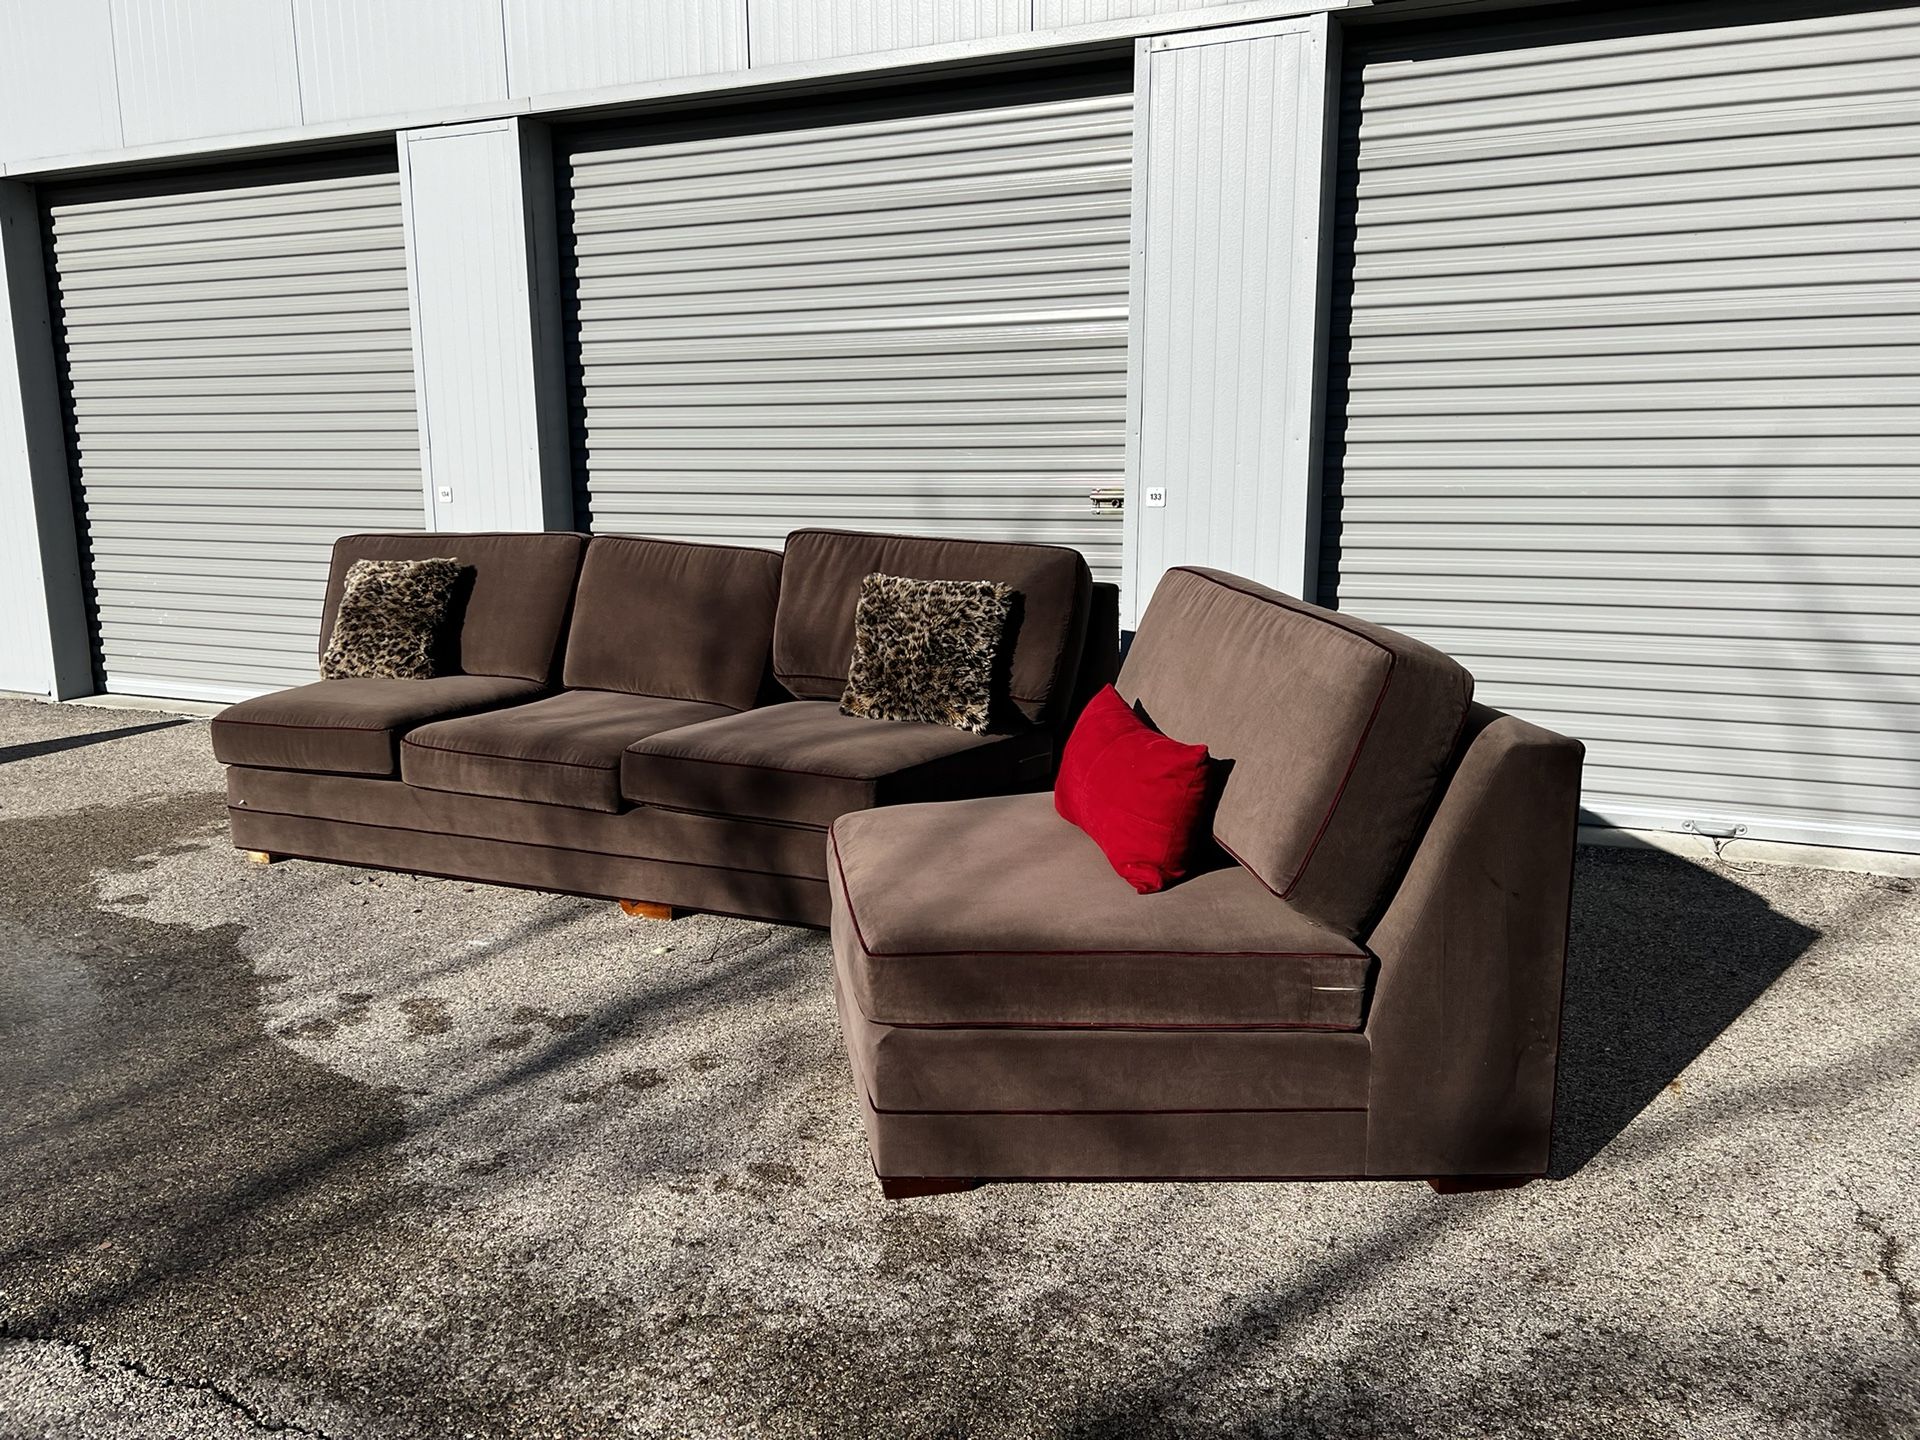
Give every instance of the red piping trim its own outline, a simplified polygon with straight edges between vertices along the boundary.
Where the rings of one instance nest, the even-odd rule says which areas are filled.
[[[1097,957],[1110,956],[1166,956],[1174,958],[1235,958],[1280,959],[1319,958],[1365,961],[1371,958],[1364,949],[1338,952],[1199,951],[1100,949],[1038,950],[1025,948],[1014,950],[881,951],[869,946],[859,922],[838,847],[836,829],[829,827],[828,836],[842,893],[860,945],[869,957],[916,959],[979,955],[989,956]],[[1047,1022],[1031,1022],[1033,1028],[1074,1028],[1068,1024],[1057,1025]],[[1240,1028],[1231,1026],[1223,1027],[1148,1026],[1139,1028]],[[952,1026],[930,1025],[923,1028],[967,1028],[973,1021]],[[1297,1026],[1246,1026],[1250,1029],[1281,1028],[1308,1028]],[[1086,1028],[1118,1028],[1089,1022]],[[876,1023],[891,1024],[899,1023],[868,1017]]]
[[[561,686],[550,699],[572,693],[589,693],[627,696],[635,698],[656,699],[677,703],[699,704],[725,710],[732,714],[744,713],[743,708],[727,702],[692,696],[672,695],[650,692],[579,684],[566,681],[563,677]],[[728,717],[724,716],[708,717],[714,720]],[[698,725],[707,721],[689,722]]]
[[[848,677],[844,675],[821,675],[790,670],[784,671],[775,669],[775,678],[784,683],[789,680],[809,680],[828,681],[844,686],[847,682]],[[1011,691],[1007,693],[1012,700],[1033,704],[1044,704],[1050,697],[1049,695],[1033,696]]]
[[[435,723],[431,720],[412,722],[403,720],[385,725],[323,724],[304,724],[229,718],[223,715],[212,717],[217,723],[262,728],[277,728],[319,732],[344,730],[359,733],[391,733],[397,726],[409,723]]]
[[[609,765],[599,765],[588,762],[568,762],[563,760],[502,754],[495,752],[475,751],[435,745],[414,739],[412,735],[402,736],[401,744],[429,751],[478,758],[517,762],[538,765],[547,765],[605,771],[619,770],[618,757]]]
[[[740,545],[718,542],[694,542],[655,536],[605,532],[595,532],[585,536],[588,550],[601,542],[617,542],[678,548],[697,548],[738,552],[760,556],[768,556],[778,561],[783,559],[783,551],[758,546]]]
[[[1346,770],[1325,815],[1288,887],[1280,896],[1284,899],[1289,898],[1300,882],[1343,799],[1358,762],[1384,703],[1394,674],[1394,662],[1390,660],[1387,672],[1367,722],[1351,756]]]
[[[1362,1034],[1362,1027],[1306,1022],[1249,1023],[1245,1022],[1137,1023],[1093,1021],[1024,1021],[974,1020],[950,1022],[907,1022],[868,1016],[863,1009],[860,1015],[870,1023],[892,1029],[937,1031],[982,1029],[991,1030],[1172,1033],[1201,1032],[1240,1033],[1284,1033],[1304,1031],[1319,1033]],[[1058,954],[1081,955],[1146,953],[1155,954],[1175,952],[952,952],[967,953],[1038,955]],[[1257,958],[1302,958],[1281,955]],[[1201,951],[1200,958],[1212,958]],[[1176,952],[1184,956],[1193,952]]]
[[[1163,1115],[1193,1116],[1293,1114],[1366,1114],[1365,1106],[1291,1106],[1145,1109],[1141,1108],[912,1110],[879,1107],[868,1094],[868,1107],[877,1115],[916,1116],[1096,1116]]]
[[[1376,639],[1328,614],[1309,611],[1272,596],[1259,594],[1188,566],[1173,568],[1207,583],[1315,622],[1327,625],[1375,647],[1388,657],[1387,670],[1366,725],[1356,743],[1339,786],[1331,800],[1320,824],[1284,890],[1277,890],[1251,865],[1214,833],[1213,840],[1274,895],[1287,900],[1299,885],[1344,796],[1367,740],[1382,708],[1397,662],[1397,656],[1393,650]]]
[[[1014,740],[1026,735],[1043,733],[1037,730],[1007,735],[979,735],[980,744],[931,756],[879,774],[863,775],[769,764],[757,761],[741,761],[656,750],[636,750],[656,737],[645,737],[630,743],[625,753],[634,753],[648,758],[680,762],[727,766],[774,773],[800,775],[847,781],[859,784],[872,784],[899,774],[961,755],[969,755],[992,748],[995,742]],[[659,733],[670,737],[676,731],[668,730]],[[1025,757],[1034,760],[1040,756]]]

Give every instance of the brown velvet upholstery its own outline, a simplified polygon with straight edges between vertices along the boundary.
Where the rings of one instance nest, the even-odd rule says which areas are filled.
[[[649,735],[735,713],[724,706],[688,700],[577,688],[523,705],[425,725],[403,737],[400,773],[409,786],[611,812],[623,809],[620,785],[622,755],[629,744]]]
[[[522,702],[539,696],[542,687],[534,681],[479,675],[455,675],[422,680],[363,678],[327,680],[254,698],[229,707],[211,721],[214,756],[224,764],[392,777],[398,770],[397,742],[400,734],[425,722]]]
[[[777,874],[825,881],[827,856],[826,833],[820,828],[678,812],[645,806],[616,813],[424,789],[371,777],[313,774],[237,767],[226,770],[229,807],[265,816],[309,816],[435,835],[470,835],[549,848]],[[673,900],[674,896],[647,896],[638,898]]]
[[[859,1103],[876,1173],[889,1179],[926,1176],[1042,1180],[1069,1180],[1132,1177],[1155,1179],[1261,1179],[1358,1177],[1364,1169],[1367,1115],[1359,1110],[1023,1113],[1015,1114],[943,1113],[879,1114],[862,1098]]]
[[[1001,1113],[1142,1110],[1152,1111],[1366,1109],[1369,1044],[1360,1032],[1255,1029],[1153,1030],[1114,1028],[919,1027],[879,1025],[845,1002],[847,951],[836,952],[836,988],[848,1046],[873,1108],[886,1113],[943,1112]]]
[[[1086,640],[1068,707],[1054,726],[1062,745],[1082,710],[1096,692],[1116,680],[1119,668],[1119,588],[1109,582],[1096,582],[1092,588]]]
[[[466,570],[451,611],[436,668],[437,673],[513,677],[548,684],[555,677],[561,642],[585,545],[585,536],[561,532],[508,532],[486,533],[408,532],[343,536],[335,543],[318,641],[323,651],[331,632],[348,568],[358,559],[415,559],[450,556]]]
[[[1054,689],[1112,661],[1083,655],[1087,577],[1078,555],[1051,547],[962,544],[851,536],[802,542],[813,554],[813,578],[799,600],[782,588],[783,556],[769,551],[621,536],[418,533],[346,536],[335,547],[325,618],[330,628],[344,575],[355,560],[454,557],[466,570],[437,663],[454,673],[423,681],[352,680],[305,687],[236,706],[213,724],[216,755],[227,764],[234,843],[244,848],[814,924],[828,919],[825,825],[851,808],[1045,785],[1056,737],[1010,710],[1003,722],[1019,733],[985,735],[840,717],[838,679],[822,701],[790,705],[771,673],[771,644],[780,605],[801,631],[804,608],[849,575],[842,652],[828,665],[845,676],[854,592],[871,564],[937,577],[943,564],[1024,587],[1021,610],[1041,620],[1016,643],[1034,706],[1065,718]],[[654,756],[631,742],[683,736]]]
[[[1405,878],[1369,942],[1381,963],[1368,1031],[1375,1052],[1370,1085],[1369,1174],[1539,1174],[1546,1170],[1554,1101],[1563,979],[1583,748],[1578,742],[1482,706],[1474,706],[1460,759]]]
[[[1155,725],[1182,742],[1206,744],[1215,757],[1232,763],[1213,823],[1215,839],[1277,894],[1346,935],[1356,935],[1378,914],[1386,886],[1402,865],[1455,743],[1472,694],[1472,677],[1448,656],[1382,627],[1315,607],[1222,572],[1183,568],[1168,571],[1143,617],[1117,685],[1123,696],[1140,704]]]
[[[851,810],[937,798],[959,798],[1045,784],[1051,761],[1051,739],[1044,731],[979,735],[940,725],[874,720],[840,714],[836,703],[804,700],[766,707],[663,733],[632,745],[626,754],[621,785],[626,799],[635,803],[824,826]]]
[[[816,879],[717,865],[656,860],[465,834],[435,834],[387,826],[356,824],[322,817],[277,815],[241,809],[228,812],[235,846],[283,855],[614,899],[644,898],[689,908],[809,925],[825,925],[829,909],[826,888]],[[589,812],[555,810],[556,814],[593,815]]]
[[[1181,1030],[893,1026],[871,1018],[871,965],[846,894],[858,905],[875,879],[920,874],[911,898],[893,903],[931,952],[954,926],[924,877],[944,874],[960,834],[972,853],[988,848],[984,835],[965,833],[964,813],[1020,808],[1045,797],[1021,797],[923,809],[947,823],[927,824],[920,808],[849,817],[834,828],[889,860],[834,884],[837,1000],[876,1171],[885,1178],[1401,1177],[1466,1179],[1540,1175],[1548,1162],[1582,747],[1578,743],[1479,705],[1472,707],[1406,874],[1388,881],[1389,904],[1367,947],[1378,957],[1362,1030],[1350,1033],[1233,1029]],[[1024,875],[1034,863],[1004,816],[992,832],[1007,872]],[[1061,891],[1028,886],[1028,905],[1051,916],[1062,910]],[[1163,986],[1159,1013],[1181,1015],[1191,1003],[1185,991]],[[1024,994],[1037,984],[1034,972],[1006,973],[997,988]]]
[[[855,611],[863,578],[873,572],[922,579],[984,579],[1004,582],[1018,592],[1008,673],[1013,704],[1034,724],[1052,724],[1068,704],[1081,657],[1090,602],[1091,580],[1084,558],[1075,550],[1054,546],[944,540],[823,530],[801,530],[788,536],[774,636],[773,673],[790,692],[803,699],[838,699],[845,689],[854,640]]]
[[[1157,894],[1140,896],[1115,873],[1090,838],[1054,813],[1051,795],[1037,793],[851,814],[834,825],[829,880],[836,894],[836,947],[850,997],[864,1017],[887,1025],[1235,1027],[1356,1029],[1361,1020],[1371,959],[1362,948],[1300,914],[1237,865],[1214,869]]]
[[[780,587],[781,555],[770,550],[602,535],[588,544],[568,639],[563,675],[567,687],[624,692],[706,702],[739,710],[753,706],[767,677],[774,615]]]

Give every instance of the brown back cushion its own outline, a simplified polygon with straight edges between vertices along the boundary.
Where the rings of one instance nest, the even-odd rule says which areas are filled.
[[[602,535],[588,544],[567,644],[563,681],[567,686],[698,701],[745,709],[753,707],[767,671],[782,564],[779,553],[762,549]]]
[[[549,683],[554,673],[586,537],[568,532],[410,532],[397,534],[358,534],[339,537],[334,546],[319,639],[323,653],[331,635],[347,570],[358,559],[419,559],[446,556],[464,567],[436,661],[436,673],[510,677]]]
[[[855,634],[855,611],[864,577],[875,572],[918,579],[1002,581],[1016,592],[1008,674],[1012,701],[1029,721],[1046,724],[1067,702],[1084,640],[1092,581],[1084,559],[1076,550],[1050,545],[963,541],[824,530],[800,530],[788,537],[774,636],[773,665],[776,678],[798,698],[838,699],[845,689]]]
[[[1414,839],[1467,712],[1473,689],[1472,675],[1446,655],[1388,629],[1310,605],[1222,572],[1184,567],[1167,572],[1143,618],[1117,684],[1122,696],[1140,703],[1154,724],[1181,741],[1205,743],[1214,756],[1230,762],[1215,819],[1214,838],[1271,889],[1314,918],[1353,936],[1369,921]]]

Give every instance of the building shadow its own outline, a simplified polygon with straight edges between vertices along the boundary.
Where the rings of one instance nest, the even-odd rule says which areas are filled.
[[[1821,932],[1774,910],[1767,901],[1719,872],[1660,851],[1582,847],[1577,862],[1560,1047],[1557,1105],[1549,1174],[1555,1179],[1575,1175],[1592,1160],[1820,937]]]
[[[191,722],[183,718],[172,718],[150,723],[0,747],[0,764],[30,759],[180,726]]]

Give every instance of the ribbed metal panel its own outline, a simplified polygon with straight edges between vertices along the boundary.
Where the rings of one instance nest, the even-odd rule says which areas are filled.
[[[69,0],[61,5],[0,4],[0,164],[118,148],[122,143],[119,101],[114,67],[112,21],[108,0]],[[60,56],[59,66],[48,66],[46,56]]]
[[[1021,33],[1032,29],[1032,0],[917,0],[903,4],[896,0],[748,0],[753,64],[760,66],[831,58]]]
[[[1443,646],[1476,671],[1484,698],[1587,740],[1586,809],[1626,827],[1745,826],[1753,837],[1920,851],[1920,228],[1920,9],[1772,20],[1778,7],[1665,5],[1651,22],[1626,14],[1567,23],[1548,15],[1465,39],[1411,39],[1358,54],[1348,68],[1342,187],[1351,302],[1344,326],[1345,403],[1331,427],[1322,597]]]
[[[570,164],[580,416],[576,455],[581,522],[599,530],[778,545],[792,528],[813,523],[1078,545],[1102,576],[1118,576],[1121,523],[1094,515],[1089,491],[1120,484],[1123,472],[1132,104],[1125,75],[1101,74],[1032,87],[843,106],[784,117],[776,128],[713,127],[575,147]]]
[[[292,0],[304,121],[308,124],[505,100],[507,94],[507,61],[500,0],[329,0]]]
[[[1202,10],[1233,2],[1233,0],[1033,0],[1036,28],[1043,30],[1127,19],[1136,17]]]
[[[48,258],[70,402],[72,462],[92,588],[98,660],[108,691],[188,698],[227,699],[313,679],[321,594],[332,539],[349,530],[418,528],[424,521],[399,185],[389,165],[355,159],[156,188],[131,184],[50,192],[47,205]]]
[[[195,137],[295,127],[303,123],[293,21],[290,6],[253,0],[112,0],[112,63],[117,80],[124,144],[134,146]],[[65,62],[41,62],[56,77]]]
[[[746,69],[747,0],[651,0],[643,6],[624,0],[503,0],[511,89],[515,95],[538,95]]]

